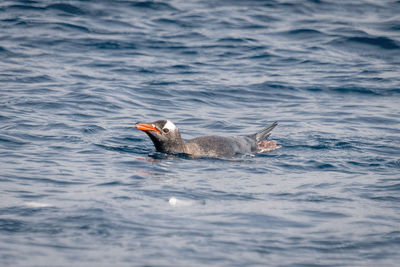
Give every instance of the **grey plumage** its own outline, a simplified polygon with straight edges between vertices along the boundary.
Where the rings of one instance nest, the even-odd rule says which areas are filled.
[[[190,154],[203,156],[208,157],[225,157],[229,158],[241,154],[249,154],[257,152],[257,145],[253,140],[248,137],[232,137],[210,136],[205,136],[201,137],[195,138],[185,142],[187,151],[191,152]]]
[[[277,122],[275,122],[269,126],[254,134],[246,136],[236,136],[232,137],[216,136],[208,136],[198,137],[184,142],[181,137],[179,130],[173,123],[167,120],[162,120],[150,123],[137,123],[135,127],[145,132],[151,139],[156,148],[157,151],[165,153],[174,154],[183,153],[193,157],[219,157],[230,158],[240,154],[254,154],[263,151],[268,151],[265,146],[273,144],[274,145],[273,149],[279,148],[274,141],[264,141],[270,136],[270,132],[277,126]],[[259,147],[261,143],[264,147]],[[272,142],[271,144],[267,142]]]

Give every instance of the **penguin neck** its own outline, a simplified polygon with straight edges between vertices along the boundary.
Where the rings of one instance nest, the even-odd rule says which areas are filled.
[[[186,153],[185,150],[185,145],[181,137],[179,132],[178,132],[175,137],[176,138],[167,141],[161,140],[158,139],[151,135],[149,135],[155,147],[158,152],[173,154]]]

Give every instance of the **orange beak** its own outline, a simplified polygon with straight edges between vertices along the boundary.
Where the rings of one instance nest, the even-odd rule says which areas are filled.
[[[161,132],[153,126],[148,124],[142,123],[138,123],[134,126],[138,129],[144,131],[155,131],[159,133]]]

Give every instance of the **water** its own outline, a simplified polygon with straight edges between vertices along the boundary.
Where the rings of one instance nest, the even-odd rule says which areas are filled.
[[[396,266],[400,259],[400,149],[400,1],[279,1],[20,1],[0,2],[0,265],[7,266],[368,266]],[[185,139],[209,134],[243,135],[253,133],[275,120],[280,123],[271,135],[283,148],[268,153],[231,159],[203,159],[173,158],[158,154],[147,136],[133,127],[137,121],[150,121],[167,118],[178,124]]]

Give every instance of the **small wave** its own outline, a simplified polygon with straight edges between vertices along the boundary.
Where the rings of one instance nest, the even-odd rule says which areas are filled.
[[[18,55],[5,48],[1,46],[0,47],[0,55],[7,57],[14,57]],[[3,73],[2,77],[4,75]]]
[[[29,144],[28,143],[18,138],[9,136],[7,135],[0,135],[0,144],[3,144],[8,147],[9,146],[21,146],[27,144]]]
[[[140,155],[140,151],[138,148],[134,147],[135,148],[128,146],[115,146],[99,144],[95,144],[97,147],[110,151],[118,152],[123,153],[139,153]]]
[[[136,1],[130,5],[137,8],[139,8],[152,10],[161,11],[176,11],[177,9],[171,5],[167,3],[163,2],[151,1]]]
[[[68,13],[76,15],[84,15],[87,13],[83,10],[82,9],[70,4],[60,3],[56,3],[58,4],[52,4],[47,6],[46,9],[50,9],[59,10]]]
[[[376,37],[372,36],[356,36],[352,37],[339,37],[329,43],[335,46],[342,46],[345,48],[349,49],[353,49],[355,48],[351,46],[352,44],[358,46],[362,49],[362,46],[372,46],[380,49],[389,50],[395,50],[400,49],[400,46],[398,42],[388,37],[380,36]],[[369,53],[373,54],[371,51]]]
[[[230,37],[226,37],[224,38],[219,38],[221,39],[217,40],[217,42],[226,43],[245,43],[251,41],[256,41],[248,38],[238,38]]]
[[[297,38],[308,38],[323,37],[324,35],[323,33],[317,30],[304,28],[299,28],[301,29],[290,30],[282,33],[284,34],[282,35],[293,36]]]
[[[110,182],[103,183],[97,184],[95,185],[98,187],[107,187],[120,186],[125,184],[119,181],[112,181]]]
[[[348,94],[358,94],[375,96],[384,94],[389,92],[384,90],[380,90],[372,88],[359,87],[353,86],[342,86],[344,87],[329,88],[332,92]]]
[[[351,217],[348,215],[343,213],[337,212],[328,211],[314,210],[304,210],[299,212],[309,216],[317,218],[328,218],[333,219],[338,218],[342,218]]]
[[[290,220],[283,217],[269,215],[267,214],[248,212],[244,212],[240,213],[233,213],[228,216],[232,219],[230,224],[236,224],[240,225],[241,224],[246,225],[250,224],[254,227],[259,227],[263,229],[268,228],[268,229],[291,228],[309,228],[313,226],[309,223],[305,223],[295,220]]]
[[[81,130],[83,131],[82,132],[86,134],[93,134],[106,130],[103,127],[95,125],[90,125],[85,128]]]
[[[135,49],[137,48],[134,42],[127,42],[120,40],[110,40],[102,41],[96,40],[92,40],[87,42],[86,41],[86,46],[92,47],[100,49],[111,50],[130,49]]]
[[[86,27],[81,25],[77,25],[72,23],[60,22],[56,23],[53,24],[56,25],[61,29],[64,29],[68,31],[71,30],[73,30],[79,32],[90,33],[91,31]]]
[[[0,232],[11,232],[9,233],[21,232],[21,231],[24,227],[24,225],[22,221],[21,220],[2,218],[0,218]]]
[[[3,7],[4,11],[5,11],[9,10],[7,9],[14,10],[31,11],[45,11],[45,8],[37,6],[31,5],[25,4],[27,5],[17,4],[15,5],[11,5]]]
[[[396,168],[400,168],[400,159],[399,159],[397,160],[396,160],[388,162],[388,166]]]
[[[22,76],[8,75],[8,77],[5,77],[2,79],[0,81],[5,82],[11,82],[28,84],[33,83],[44,83],[54,81],[52,77],[48,75],[42,75],[26,76]]]
[[[60,176],[59,179],[45,178],[39,177],[36,175],[23,176],[19,175],[13,175],[9,174],[4,177],[9,178],[18,181],[18,180],[23,181],[28,181],[38,183],[47,184],[60,185],[64,186],[71,185],[77,185],[86,184],[86,182],[81,181],[77,181],[67,180]]]
[[[347,40],[345,41],[353,42],[370,45],[376,46],[380,48],[387,49],[399,49],[400,47],[398,43],[392,39],[391,39],[387,37],[350,37],[345,39]]]

